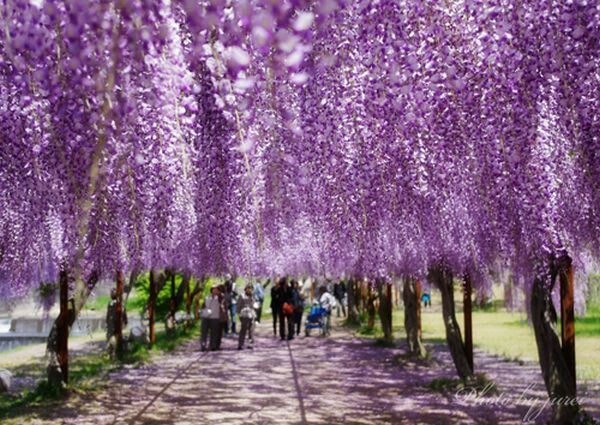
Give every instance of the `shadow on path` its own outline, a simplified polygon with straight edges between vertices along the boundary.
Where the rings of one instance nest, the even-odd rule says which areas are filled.
[[[388,349],[375,347],[372,340],[352,336],[345,330],[338,330],[328,339],[317,337],[301,337],[289,342],[270,336],[270,325],[264,324],[258,326],[255,350],[237,351],[237,340],[225,338],[223,351],[200,354],[198,341],[191,342],[143,367],[123,369],[110,375],[111,385],[109,390],[71,400],[59,409],[46,413],[42,419],[59,419],[66,424],[373,424],[520,424],[530,408],[531,402],[545,400],[545,393],[538,365],[532,364],[519,365],[479,351],[475,353],[477,370],[487,372],[507,401],[490,398],[470,400],[463,396],[434,392],[425,386],[434,379],[456,377],[449,354],[443,345],[429,345],[436,362],[430,367],[408,362],[398,362],[398,356],[406,352],[403,348]],[[591,401],[585,405],[594,416],[600,416],[600,393],[597,388],[583,397]],[[550,412],[546,407],[533,423],[545,423]],[[541,408],[534,404],[533,413]]]

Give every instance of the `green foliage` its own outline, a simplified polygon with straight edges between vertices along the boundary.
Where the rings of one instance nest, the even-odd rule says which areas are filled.
[[[600,309],[600,273],[598,274],[590,274],[589,276],[588,291],[586,301],[587,307],[588,309],[596,307]]]
[[[139,275],[134,283],[134,289],[137,296],[129,299],[127,305],[128,312],[129,311],[133,310],[142,312],[146,309],[147,303],[150,295],[149,290],[149,272]],[[170,309],[171,295],[171,277],[168,277],[166,282],[157,295],[157,299],[155,308],[155,312],[157,320],[166,320],[168,314]],[[183,276],[179,274],[176,274],[175,279],[175,294],[183,281]]]
[[[86,303],[85,307],[87,310],[105,312],[110,301],[110,295],[99,295],[89,299]]]

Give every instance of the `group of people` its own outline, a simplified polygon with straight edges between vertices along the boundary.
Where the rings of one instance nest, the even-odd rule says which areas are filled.
[[[254,322],[260,323],[266,288],[270,283],[269,279],[263,285],[259,282],[247,285],[242,294],[238,294],[234,284],[231,280],[227,280],[224,284],[212,287],[210,293],[204,300],[201,311],[201,351],[209,350],[214,351],[220,350],[223,336],[229,334],[236,335],[236,316],[239,316],[241,326],[238,336],[238,349],[253,348],[254,343],[253,334]],[[306,295],[297,280],[284,277],[275,281],[271,289],[271,302],[270,306],[273,318],[273,335],[278,336],[283,340],[291,340],[301,332],[303,316],[306,304]],[[328,287],[324,286],[319,289],[318,303],[327,311],[327,323],[329,326],[331,311],[337,307],[339,316],[340,307],[345,317],[344,299],[346,291],[344,283],[337,283],[331,287],[332,296]]]
[[[253,348],[253,325],[255,320],[260,320],[260,315],[264,298],[263,286],[258,283],[253,286],[248,284],[244,290],[243,294],[238,294],[232,281],[227,280],[224,285],[213,286],[210,293],[203,302],[201,313],[201,351],[209,350],[214,351],[220,350],[224,333],[236,336],[236,316],[239,316],[241,326],[238,335],[238,349],[240,350],[244,347],[247,336],[249,343],[246,348]],[[255,293],[256,286],[260,287]]]
[[[273,319],[273,334],[277,336],[277,328],[279,324],[279,335],[282,340],[291,340],[300,333],[302,318],[305,306],[305,296],[301,293],[298,281],[293,279],[289,281],[285,277],[279,279],[271,289],[271,307]]]

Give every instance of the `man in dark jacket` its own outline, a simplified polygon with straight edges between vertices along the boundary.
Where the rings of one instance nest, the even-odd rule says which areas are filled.
[[[271,289],[271,300],[270,307],[272,311],[273,323],[273,332],[274,336],[277,335],[277,325],[279,318],[280,312],[282,305],[282,300],[281,281],[286,279],[275,280],[274,286]]]
[[[287,331],[287,340],[292,340],[294,337],[294,298],[292,288],[289,286],[286,278],[282,278],[280,281],[280,297],[281,307],[279,311],[280,329],[280,336],[282,340],[286,340],[286,329]],[[285,325],[287,320],[287,326]]]
[[[340,307],[344,318],[346,317],[346,313],[344,304],[344,300],[346,292],[346,287],[344,281],[340,281],[335,283],[333,289],[333,293],[336,299],[337,303],[337,317],[340,318]]]

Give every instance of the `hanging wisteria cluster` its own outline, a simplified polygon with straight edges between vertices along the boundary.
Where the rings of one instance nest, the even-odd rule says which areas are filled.
[[[490,268],[510,268],[525,287],[548,258],[565,252],[581,263],[600,257],[600,10],[595,2],[580,0],[553,2],[498,0],[425,1],[391,0],[178,0],[3,0],[0,9],[0,298],[20,296],[41,282],[56,281],[60,267],[109,275],[119,270],[171,267],[197,274],[278,274],[385,277],[404,274],[423,276],[432,265],[443,264],[458,273],[469,271],[480,289],[486,288]]]

